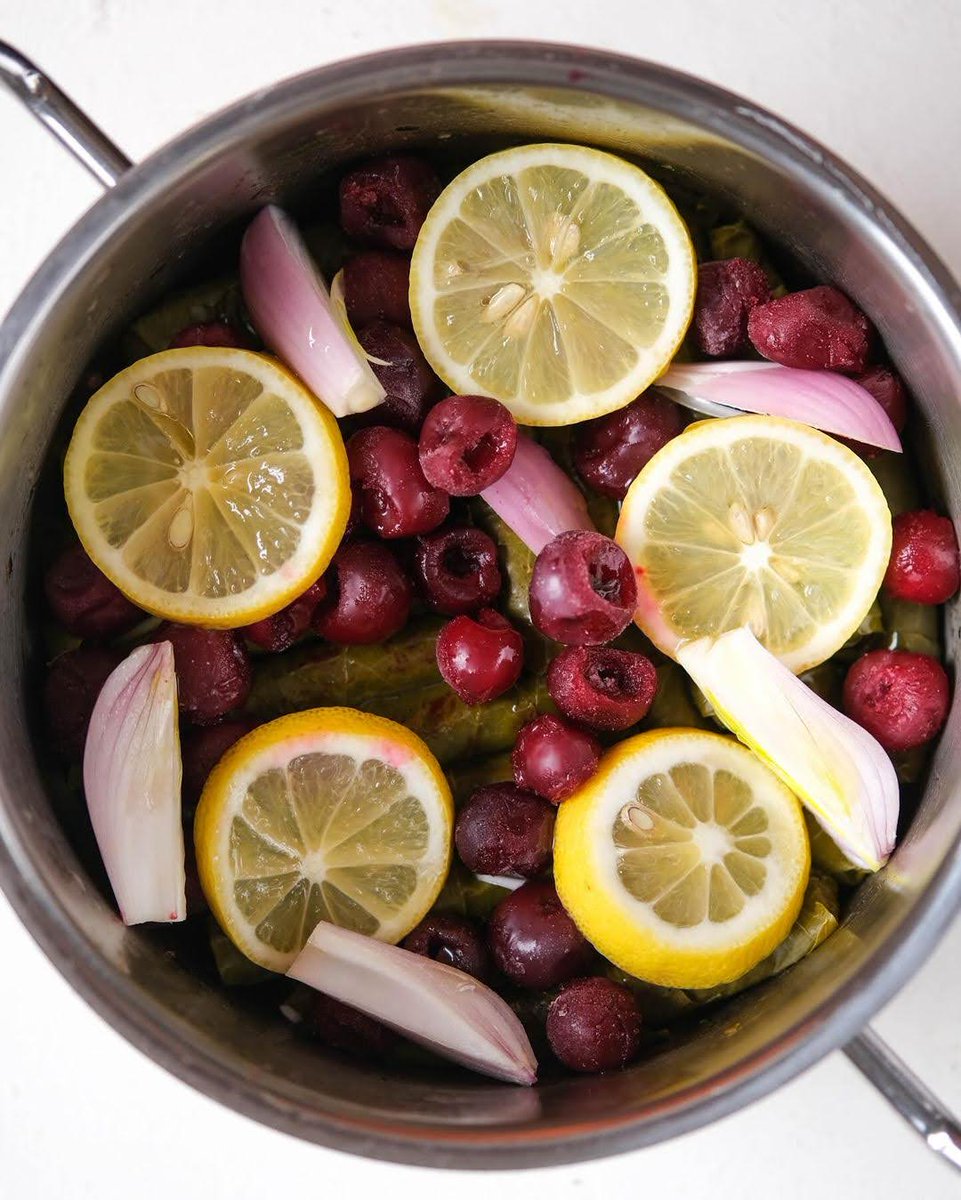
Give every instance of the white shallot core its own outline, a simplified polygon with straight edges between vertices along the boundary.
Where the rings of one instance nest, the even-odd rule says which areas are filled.
[[[705,638],[682,645],[675,656],[710,702],[721,721],[774,771],[815,817],[853,864],[871,871],[879,870],[894,848],[900,797],[897,775],[889,757],[872,735],[834,708],[799,679],[758,641],[748,628],[738,628],[713,639]]]
[[[471,976],[448,965],[321,921],[288,971],[289,976],[363,1012],[440,1055],[476,1071],[506,1081],[530,1086],[536,1081],[537,1062],[521,1021],[501,997]]]
[[[183,921],[186,915],[184,843],[181,819],[181,760],[178,727],[177,689],[172,646],[168,641],[137,647],[108,677],[98,697],[90,720],[83,761],[84,787],[90,820],[124,924]]]
[[[250,224],[241,243],[240,272],[243,295],[254,326],[268,347],[301,378],[338,418],[368,410],[382,403],[385,395],[343,313],[334,303],[295,225],[284,211],[269,205]]]

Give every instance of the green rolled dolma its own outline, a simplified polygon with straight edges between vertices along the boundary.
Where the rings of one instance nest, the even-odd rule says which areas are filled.
[[[210,920],[209,941],[211,950],[218,973],[223,984],[229,987],[254,985],[276,978],[275,974],[248,959],[230,940],[215,921]]]
[[[681,989],[662,987],[633,977],[612,964],[606,963],[604,974],[613,981],[629,988],[633,993],[638,1004],[645,1025],[656,1026],[668,1025],[682,1017],[691,1013],[697,1006],[689,993]]]
[[[891,755],[894,766],[900,783],[907,785],[916,783],[923,779],[930,761],[933,746],[929,743],[909,750],[895,753]]]
[[[857,628],[829,661],[846,664],[851,662],[878,642],[878,638],[884,631],[884,623],[881,600],[877,597]]]
[[[821,874],[811,874],[797,919],[786,937],[772,953],[741,977],[731,982],[704,989],[681,989],[660,987],[632,977],[612,966],[606,971],[609,977],[632,989],[645,1020],[653,1024],[666,1024],[708,1004],[736,995],[779,974],[802,959],[826,939],[839,926],[840,906],[837,883],[831,878]]]
[[[248,326],[238,278],[226,276],[180,290],[155,308],[141,316],[123,337],[124,353],[134,361],[138,358],[167,349],[175,335],[187,326],[213,321],[224,321],[242,328]]]
[[[812,814],[805,810],[804,815],[807,827],[811,851],[812,864],[818,871],[847,886],[856,886],[866,878],[869,872],[852,864]]]
[[[837,709],[842,709],[841,698],[844,677],[846,672],[846,664],[832,658],[821,664],[802,673],[799,678],[819,696]]]
[[[553,710],[544,678],[523,678],[506,694],[485,704],[468,706],[444,683],[392,696],[370,697],[363,706],[366,710],[402,723],[420,736],[442,764],[500,753],[512,746],[522,726],[541,712]]]
[[[692,701],[687,677],[682,668],[672,661],[667,660],[656,667],[658,686],[652,706],[647,715],[637,728],[641,730],[674,727],[704,729],[713,728],[713,724],[700,714]]]
[[[605,497],[591,491],[585,491],[589,515],[597,530],[606,536],[613,539],[615,534],[619,516],[619,508],[617,502],[609,497]]]
[[[736,257],[744,258],[759,264],[766,274],[774,296],[785,295],[787,290],[779,274],[770,262],[760,238],[751,226],[742,220],[716,226],[709,233],[711,255],[715,259],[726,259]]]
[[[441,914],[461,916],[479,922],[485,922],[499,902],[510,894],[510,889],[479,879],[460,862],[455,862],[432,910]]]
[[[503,753],[452,766],[445,772],[454,797],[455,806],[459,808],[477,788],[490,784],[513,781],[513,771],[510,753]]]
[[[474,520],[497,544],[504,580],[504,610],[511,619],[529,624],[530,618],[528,596],[536,556],[502,519],[484,501],[478,500],[471,508]]]
[[[940,609],[935,606],[917,604],[892,597],[882,591],[880,600],[884,629],[884,644],[891,649],[902,649],[941,658],[941,622]]]
[[[708,989],[689,990],[688,994],[696,1004],[705,1004],[735,995],[779,974],[805,957],[835,931],[839,924],[840,908],[837,883],[827,875],[811,874],[800,911],[788,935],[773,952],[750,971],[735,981]]]
[[[891,451],[880,451],[872,458],[864,460],[879,484],[893,516],[919,507],[921,499],[916,477],[909,460],[904,454]]]
[[[431,619],[413,624],[386,642],[372,645],[339,646],[317,641],[308,642],[283,654],[255,659],[253,686],[246,710],[249,714],[262,720],[310,708],[331,705],[345,705],[366,709],[376,697],[414,690],[442,682],[436,663],[435,645],[440,622]]]

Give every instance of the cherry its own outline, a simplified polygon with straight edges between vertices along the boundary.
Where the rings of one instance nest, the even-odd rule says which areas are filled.
[[[502,582],[496,544],[485,532],[472,527],[454,527],[422,536],[417,541],[414,556],[415,571],[425,597],[432,608],[439,612],[451,615],[465,613],[490,604],[500,592]]]
[[[611,539],[594,532],[578,530],[561,533],[545,546],[536,559],[530,585],[530,612],[533,625],[546,636],[568,645],[596,645],[610,641],[622,632],[633,618],[637,602],[636,580],[630,562],[622,549]]]
[[[232,720],[215,726],[186,730],[181,740],[182,773],[182,817],[185,825],[190,825],[204,786],[210,773],[231,746],[255,727],[253,722],[248,720]]]
[[[241,631],[246,640],[271,653],[280,653],[287,649],[306,633],[310,626],[314,610],[326,594],[326,584],[323,578],[316,581],[299,597],[277,613],[245,627]]]
[[[227,322],[221,321],[211,321],[187,326],[179,331],[170,342],[170,348],[178,348],[198,346],[250,349],[253,344],[249,336],[242,330]]]
[[[503,476],[513,462],[517,441],[517,425],[510,411],[497,400],[485,396],[461,395],[449,397],[435,405],[426,418],[420,435],[419,452],[421,466],[428,481],[455,497],[477,495]]]
[[[491,609],[482,609],[474,616],[461,615],[448,622],[439,633],[436,646],[437,665],[443,678],[464,702],[471,705],[490,701],[509,689],[519,678],[524,662],[524,644],[521,635],[503,616]]]
[[[423,222],[441,187],[435,171],[423,160],[410,155],[396,154],[373,159],[353,169],[342,178],[339,191],[341,226],[346,234],[361,241],[405,251],[412,250]]]
[[[204,629],[193,626],[165,623],[151,637],[152,642],[169,641],[173,647],[180,709],[183,716],[194,725],[210,725],[218,723],[229,713],[241,707],[247,700],[252,682],[249,658],[237,631]]]
[[[402,945],[404,949],[458,969],[482,981],[486,980],[490,973],[490,961],[487,948],[477,929],[470,921],[456,916],[431,913],[403,940]]]
[[[368,644],[383,641],[401,630],[408,621],[412,599],[412,585],[391,548],[383,543],[370,540],[353,540],[342,544],[325,575],[327,595],[314,611],[312,626],[324,638],[340,644]]]
[[[646,393],[625,407],[605,416],[586,422],[578,428],[574,457],[576,470],[585,483],[601,494],[616,499],[623,499],[637,474],[655,454],[684,428],[682,409],[671,401],[654,393]]]
[[[933,657],[908,651],[879,649],[869,652],[854,662],[846,676],[843,689],[843,707],[848,716],[872,734],[883,747],[891,752],[909,750],[931,740],[941,729],[946,719],[950,701],[950,684],[943,666]]]
[[[546,870],[551,861],[555,815],[553,807],[539,796],[509,783],[495,783],[476,789],[458,813],[455,829],[455,843],[459,855],[469,870],[479,874],[511,876],[525,878],[536,876]]]
[[[361,417],[359,424],[367,421],[400,429],[416,435],[431,408],[442,394],[443,386],[427,362],[413,334],[400,326],[377,320],[362,329],[357,337],[366,352],[379,362],[371,362],[371,368],[386,392],[385,401]]]
[[[408,297],[410,260],[406,255],[391,251],[367,249],[348,259],[343,268],[344,299],[349,323],[356,331],[378,320],[410,328],[411,320]]]
[[[695,343],[703,354],[711,358],[730,357],[743,353],[749,346],[747,323],[750,311],[771,299],[771,289],[764,271],[758,264],[747,259],[736,258],[702,263],[698,269],[698,284],[692,326]]]
[[[951,598],[958,590],[961,579],[959,572],[959,548],[954,526],[950,519],[927,509],[900,513],[894,520],[891,556],[884,580],[885,589],[895,598],[921,604],[941,604]]]
[[[61,553],[47,570],[44,579],[44,589],[48,605],[53,616],[69,632],[82,638],[109,638],[131,628],[146,616],[97,568],[79,543]]]
[[[748,330],[751,342],[763,357],[786,366],[809,369],[827,369],[857,374],[865,370],[872,340],[872,330],[867,318],[842,292],[831,286],[818,286],[771,300],[752,309],[748,318]]]
[[[327,1046],[354,1056],[382,1061],[383,1057],[394,1049],[399,1039],[395,1032],[368,1015],[325,994],[317,992],[311,994],[310,999],[302,1014],[302,1027],[305,1033]]]
[[[562,713],[572,720],[600,729],[622,731],[641,720],[649,711],[657,689],[657,676],[654,666],[646,656],[635,652],[599,647],[570,647],[563,650],[552,662],[548,671],[548,688],[552,698]]]
[[[620,1069],[636,1057],[640,1046],[641,1017],[635,996],[628,988],[602,976],[595,976],[575,980],[565,985],[551,1003],[548,1012],[546,1030],[551,1049],[564,1065],[575,1071],[591,1073]]]
[[[449,498],[444,492],[431,486],[424,477],[418,459],[416,442],[408,434],[383,426],[376,426],[356,432],[347,443],[347,450],[351,481],[357,495],[361,518],[365,525],[383,538],[400,538],[428,532],[446,520],[449,510]]]
[[[553,987],[589,970],[595,961],[594,951],[563,907],[552,882],[531,879],[499,903],[492,914],[488,929],[488,941],[496,967],[513,983],[524,988],[542,990]]]
[[[906,388],[899,375],[889,368],[876,365],[857,377],[855,381],[872,395],[882,407],[899,434],[903,431],[908,415],[908,397]]]
[[[518,786],[535,792],[557,805],[574,792],[597,770],[602,747],[594,735],[581,729],[563,717],[544,714],[527,723],[519,732],[512,755],[514,777]]]
[[[43,689],[43,706],[54,750],[70,759],[82,759],[91,714],[103,685],[122,659],[121,653],[111,648],[93,645],[80,647],[62,654],[53,661],[48,670]]]

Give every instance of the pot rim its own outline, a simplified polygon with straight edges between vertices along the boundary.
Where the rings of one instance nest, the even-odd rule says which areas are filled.
[[[377,1120],[306,1115],[255,1071],[239,1075],[183,1020],[172,1021],[168,1011],[112,968],[47,891],[26,839],[21,838],[5,810],[13,800],[0,794],[0,883],[12,906],[53,964],[96,1012],[150,1058],[209,1097],[267,1125],[320,1144],[380,1159],[427,1166],[519,1168],[586,1160],[646,1146],[705,1125],[769,1093],[854,1036],[928,956],[961,903],[961,856],[947,848],[941,865],[901,926],[867,959],[861,971],[767,1048],[756,1052],[714,1077],[710,1090],[688,1087],[646,1114],[586,1122],[575,1128],[503,1131],[397,1126]],[[898,211],[844,162],[788,123],[735,94],[674,69],[601,50],[532,41],[435,42],[389,50],[320,67],[254,93],[184,131],[134,167],[69,230],[31,278],[0,327],[0,396],[17,370],[22,349],[70,280],[100,251],[126,219],[127,212],[166,190],[177,178],[221,154],[226,142],[241,143],[262,121],[280,122],[307,102],[332,105],[397,90],[499,84],[553,87],[649,104],[724,136],[838,194],[895,248],[920,287],[938,303],[933,315],[955,339],[961,361],[961,291],[944,264]]]

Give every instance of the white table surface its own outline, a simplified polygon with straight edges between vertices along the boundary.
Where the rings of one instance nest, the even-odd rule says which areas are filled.
[[[961,276],[961,221],[958,217],[958,162],[961,157],[961,93],[957,81],[961,5],[952,0],[604,0],[579,4],[557,0],[361,0],[340,5],[318,0],[0,0],[0,35],[33,57],[136,159],[226,102],[292,73],[357,53],[417,41],[490,36],[543,38],[603,46],[670,64],[728,86],[784,115],[833,147],[888,194]],[[553,1195],[585,1198],[668,1195],[673,1199],[746,1197],[942,1200],[959,1195],[959,1180],[929,1152],[838,1053],[777,1094],[712,1127],[659,1147],[599,1163],[525,1173],[435,1175],[422,1170],[371,1163],[306,1145],[253,1124],[188,1089],[131,1048],[67,988],[0,897],[0,1031],[0,1195],[11,1200],[246,1199],[295,1194],[414,1198],[429,1188],[456,1189],[458,1197]],[[4,166],[0,210],[0,314],[55,242],[98,194],[96,186],[12,100],[0,93],[0,137]],[[961,1046],[957,999],[961,986],[961,923],[957,923],[921,972],[877,1019],[877,1027],[945,1099],[961,1111]]]

